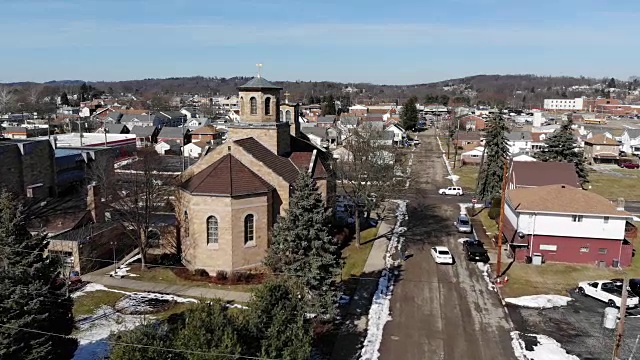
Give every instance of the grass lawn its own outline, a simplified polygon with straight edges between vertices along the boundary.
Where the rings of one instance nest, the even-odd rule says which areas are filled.
[[[476,183],[478,171],[478,166],[473,166],[468,165],[466,166],[458,167],[455,169],[453,169],[453,173],[458,176],[459,176],[458,185],[461,186],[466,193],[474,193],[476,190]]]
[[[589,176],[591,191],[596,193],[609,199],[615,199],[619,197],[622,197],[627,200],[640,200],[640,187],[638,184],[640,180],[640,170],[634,169],[615,169],[615,172],[624,174],[628,176],[617,176],[605,173],[591,172]]]
[[[499,229],[498,223],[490,218],[489,217],[489,209],[487,208],[480,212],[477,216],[482,222],[488,236],[491,238],[496,234],[498,233],[498,227]]]
[[[131,264],[131,270],[129,272],[140,276],[135,277],[131,277],[132,280],[136,280],[149,282],[164,283],[174,285],[193,286],[197,287],[212,288],[221,290],[245,292],[251,292],[257,285],[246,285],[242,284],[238,285],[222,285],[214,284],[202,281],[196,281],[180,278],[169,268],[156,267],[150,268],[144,271],[141,271],[138,264]]]
[[[360,247],[356,247],[355,238],[347,247],[342,250],[342,257],[344,261],[344,265],[342,271],[342,279],[346,279],[352,276],[359,276],[363,270],[370,252],[373,245],[374,241],[369,241],[377,236],[378,227],[373,228],[361,232],[361,243]]]
[[[104,305],[113,307],[117,301],[121,299],[125,294],[116,292],[99,290],[87,293],[74,299],[73,313],[74,317],[84,316],[93,314],[97,308]]]

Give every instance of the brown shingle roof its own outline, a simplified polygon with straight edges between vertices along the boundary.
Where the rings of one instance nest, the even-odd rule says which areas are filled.
[[[289,158],[294,165],[301,171],[308,169],[312,157],[312,153],[308,152],[293,152]],[[314,171],[313,178],[321,178],[326,177],[327,173],[321,161],[316,159],[316,165]]]
[[[205,195],[215,195],[234,196],[265,193],[271,191],[273,187],[243,164],[238,159],[231,155],[227,154],[183,183],[181,187],[192,194]]]
[[[196,134],[194,135],[201,134],[216,134],[217,132],[216,127],[212,125],[204,125],[194,130],[191,134]]]
[[[459,131],[457,135],[453,138],[458,140],[473,141],[477,141],[481,140],[482,135],[478,132],[471,132]]]
[[[548,136],[544,133],[538,132],[531,132],[532,141],[537,142],[544,142],[544,139],[541,139],[541,137],[543,134],[545,139]]]
[[[561,162],[545,162],[537,161],[535,162],[513,162],[511,169],[510,180],[516,184],[516,187],[524,186],[525,187],[535,187],[558,184],[565,184],[572,187],[581,188],[574,164]]]
[[[299,173],[298,169],[294,165],[288,158],[281,157],[274,153],[255,139],[251,137],[234,141],[234,143],[241,147],[254,158],[262,163],[286,181],[291,184],[295,182]]]
[[[584,141],[586,143],[594,145],[619,145],[617,141],[613,139],[609,138],[602,134],[598,134]]]
[[[592,192],[564,185],[550,185],[536,188],[524,188],[507,190],[507,200],[513,209],[520,211],[533,211],[574,214],[587,214],[596,215],[619,216],[626,217],[631,215],[625,211],[617,210],[616,205],[612,204],[609,200],[599,195]]]

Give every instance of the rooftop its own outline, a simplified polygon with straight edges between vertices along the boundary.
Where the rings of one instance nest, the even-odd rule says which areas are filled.
[[[532,212],[543,212],[573,214],[596,215],[627,217],[631,217],[630,213],[617,209],[616,205],[609,200],[595,193],[570,186],[561,184],[531,188],[524,188],[507,190],[507,200],[513,209],[517,211]]]
[[[259,76],[255,77],[245,84],[238,87],[239,90],[262,89],[273,89],[280,90],[283,88],[273,84],[267,80]]]
[[[521,162],[517,161],[512,163],[510,178],[517,186],[530,187],[535,187],[558,184],[565,184],[572,187],[581,188],[574,164],[562,162],[544,162],[540,161],[530,162]]]
[[[594,145],[612,145],[616,146],[619,145],[617,141],[606,136],[602,134],[597,134],[588,139],[585,140],[585,144],[586,143]]]

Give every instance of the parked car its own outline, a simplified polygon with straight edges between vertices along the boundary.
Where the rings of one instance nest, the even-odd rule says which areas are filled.
[[[484,247],[484,246],[483,242],[477,239],[465,239],[467,240],[463,241],[463,251],[464,249],[466,252],[466,248],[470,246],[475,246]]]
[[[458,217],[457,221],[454,223],[457,228],[458,232],[463,233],[471,233],[473,232],[471,223],[469,218],[468,215],[464,214],[460,214]]]
[[[629,169],[638,169],[640,168],[640,164],[628,162],[624,162],[619,164],[619,167]]]
[[[490,259],[487,250],[482,246],[475,245],[471,245],[467,244],[464,248],[467,260],[475,262],[479,262],[488,263]]]
[[[451,253],[447,247],[443,246],[435,246],[431,248],[431,254],[434,260],[437,264],[453,264],[453,257]]]
[[[616,286],[614,282],[606,280],[599,280],[597,281],[584,281],[579,283],[577,289],[578,293],[585,296],[589,296],[604,302],[611,307],[620,307],[621,303],[622,289]],[[627,307],[637,307],[639,302],[639,298],[629,290],[627,296]]]
[[[460,187],[453,186],[445,188],[439,190],[439,194],[442,195],[451,195],[460,196],[464,194],[462,188]]]
[[[635,295],[640,297],[640,279],[636,278],[631,278],[633,279],[629,279],[629,290],[635,294]],[[615,278],[617,279],[611,279],[611,280],[615,285],[618,289],[622,289],[623,279]]]

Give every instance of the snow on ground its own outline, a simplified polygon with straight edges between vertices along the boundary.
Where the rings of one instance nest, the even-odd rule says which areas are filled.
[[[103,285],[94,283],[90,283],[78,291],[71,295],[74,298],[84,295],[89,292],[96,291],[108,291],[121,293],[129,296],[126,297],[132,299],[129,301],[135,301],[136,299],[144,301],[146,299],[152,299],[172,301],[181,302],[198,302],[198,300],[191,298],[186,298],[173,295],[169,294],[165,294],[146,292],[130,292],[108,288]]]
[[[461,238],[457,240],[459,242],[457,243],[463,244],[465,241],[470,240],[472,239],[469,238]]]
[[[636,222],[640,222],[640,218],[636,216],[633,216],[633,221]]]
[[[564,296],[558,295],[534,295],[530,296],[524,296],[516,298],[505,298],[505,302],[519,306],[531,308],[545,309],[550,308],[557,307],[566,306],[568,302],[573,300],[572,298]]]
[[[478,267],[482,272],[483,277],[488,285],[488,289],[491,290],[496,290],[496,286],[493,283],[490,277],[489,270],[490,272],[490,265],[486,263],[482,263],[478,262],[479,263],[476,263]]]
[[[406,173],[407,180],[405,185],[405,189],[408,189],[410,184],[410,177],[412,168],[413,160],[413,154],[411,154],[409,160],[407,168],[407,175]],[[415,147],[414,148],[415,150]]]
[[[451,179],[454,184],[458,181],[460,177],[457,175],[451,175],[444,178]]]
[[[527,334],[522,334],[517,331],[511,332],[513,350],[518,360],[579,360],[579,358],[566,352],[557,341],[545,335]]]
[[[406,231],[406,228],[400,225],[407,220],[406,206],[407,202],[403,200],[394,200],[398,206],[396,212],[396,216],[397,220],[393,232],[392,237],[387,249],[385,260],[385,267],[378,282],[378,287],[374,295],[368,317],[368,326],[367,333],[361,353],[360,360],[377,360],[380,355],[378,351],[381,343],[384,325],[391,319],[389,311],[394,279],[397,274],[393,267],[398,266],[402,259],[393,260],[392,255],[400,250],[404,237],[400,235]]]
[[[113,308],[108,306],[102,306],[91,317],[77,324],[78,329],[73,335],[78,338],[79,345],[74,355],[73,360],[91,360],[104,358],[108,355],[109,349],[109,345],[107,341],[108,336],[117,332],[131,329],[153,318],[143,315],[125,315],[115,312]]]
[[[115,275],[121,277],[129,276],[134,277],[138,276],[140,275],[129,273],[128,274],[128,270],[130,270],[130,267],[126,266],[141,258],[140,254],[134,256],[121,265],[116,269],[115,273],[114,275],[114,271],[109,272],[107,275],[111,275],[111,276]]]

